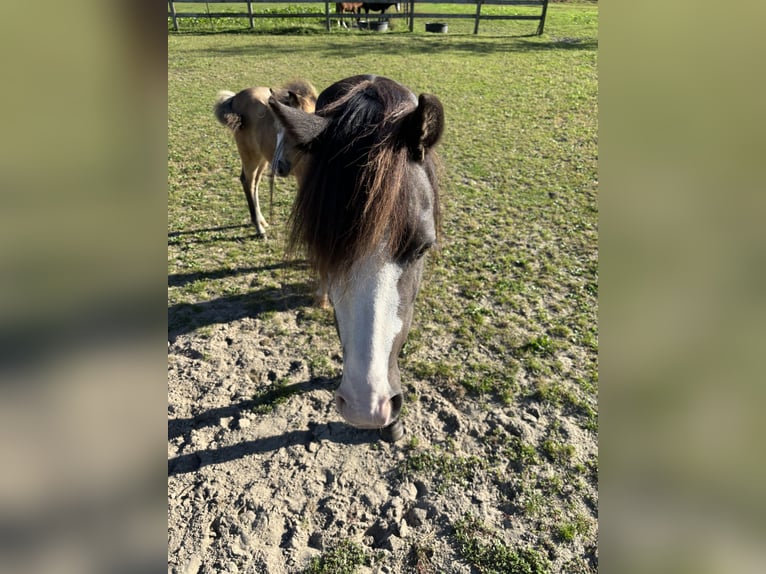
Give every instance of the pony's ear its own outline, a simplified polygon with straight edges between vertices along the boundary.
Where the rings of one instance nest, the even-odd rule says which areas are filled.
[[[418,99],[418,107],[405,117],[402,126],[402,135],[414,161],[422,161],[426,151],[432,147],[439,141],[444,129],[444,112],[442,104],[436,96],[429,94],[421,94]]]
[[[303,108],[302,103],[306,98],[293,91],[289,90],[287,92],[287,98],[290,106],[296,108]]]
[[[287,96],[289,104],[292,107],[299,107],[300,105],[300,101],[296,93],[292,91],[288,90],[287,92]]]
[[[306,147],[319,136],[326,127],[328,120],[320,116],[308,113],[298,108],[288,106],[277,101],[272,94],[268,101],[271,108],[277,118],[287,131],[295,140],[298,145]]]

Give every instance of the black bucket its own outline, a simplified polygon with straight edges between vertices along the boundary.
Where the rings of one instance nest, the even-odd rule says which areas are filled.
[[[445,23],[432,22],[432,23],[425,23],[425,29],[427,32],[442,33],[448,33],[448,25]]]

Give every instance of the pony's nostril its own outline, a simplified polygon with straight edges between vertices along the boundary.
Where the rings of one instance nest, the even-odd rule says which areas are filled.
[[[335,401],[337,410],[342,414],[344,409],[346,405],[346,402],[344,398],[339,395],[336,395]]]
[[[391,421],[395,420],[398,416],[401,410],[403,403],[403,395],[400,393],[393,396],[390,400],[391,406],[390,419]]]

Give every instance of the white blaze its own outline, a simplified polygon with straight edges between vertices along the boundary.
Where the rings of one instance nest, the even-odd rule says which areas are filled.
[[[382,426],[373,423],[383,404],[395,394],[388,380],[389,360],[395,339],[402,329],[403,323],[399,316],[399,302],[398,283],[403,271],[400,266],[389,262],[383,262],[377,257],[371,257],[353,268],[351,278],[346,286],[333,285],[330,290],[344,350],[343,376],[338,393],[345,401],[343,416],[358,426]]]

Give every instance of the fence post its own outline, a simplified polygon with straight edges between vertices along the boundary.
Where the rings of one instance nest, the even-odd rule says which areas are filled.
[[[548,0],[544,0],[541,16],[537,31],[537,35],[542,35],[544,30],[545,20],[547,12]]]
[[[328,0],[326,0],[325,5],[325,13],[326,25],[326,29],[328,32],[331,30],[330,15],[329,8],[330,4]]]
[[[413,33],[414,25],[414,12],[415,0],[409,0],[408,5],[409,3],[409,31]]]
[[[475,17],[475,23],[474,34],[477,35],[478,33],[480,17],[482,0],[477,0],[477,9]]]
[[[172,0],[168,0],[168,4],[171,14],[173,23],[173,27],[174,31],[178,32],[178,27],[175,8],[174,6],[174,2]]]
[[[248,10],[249,20],[250,29],[254,29],[254,21],[252,3],[250,0],[248,0],[247,3]]]

